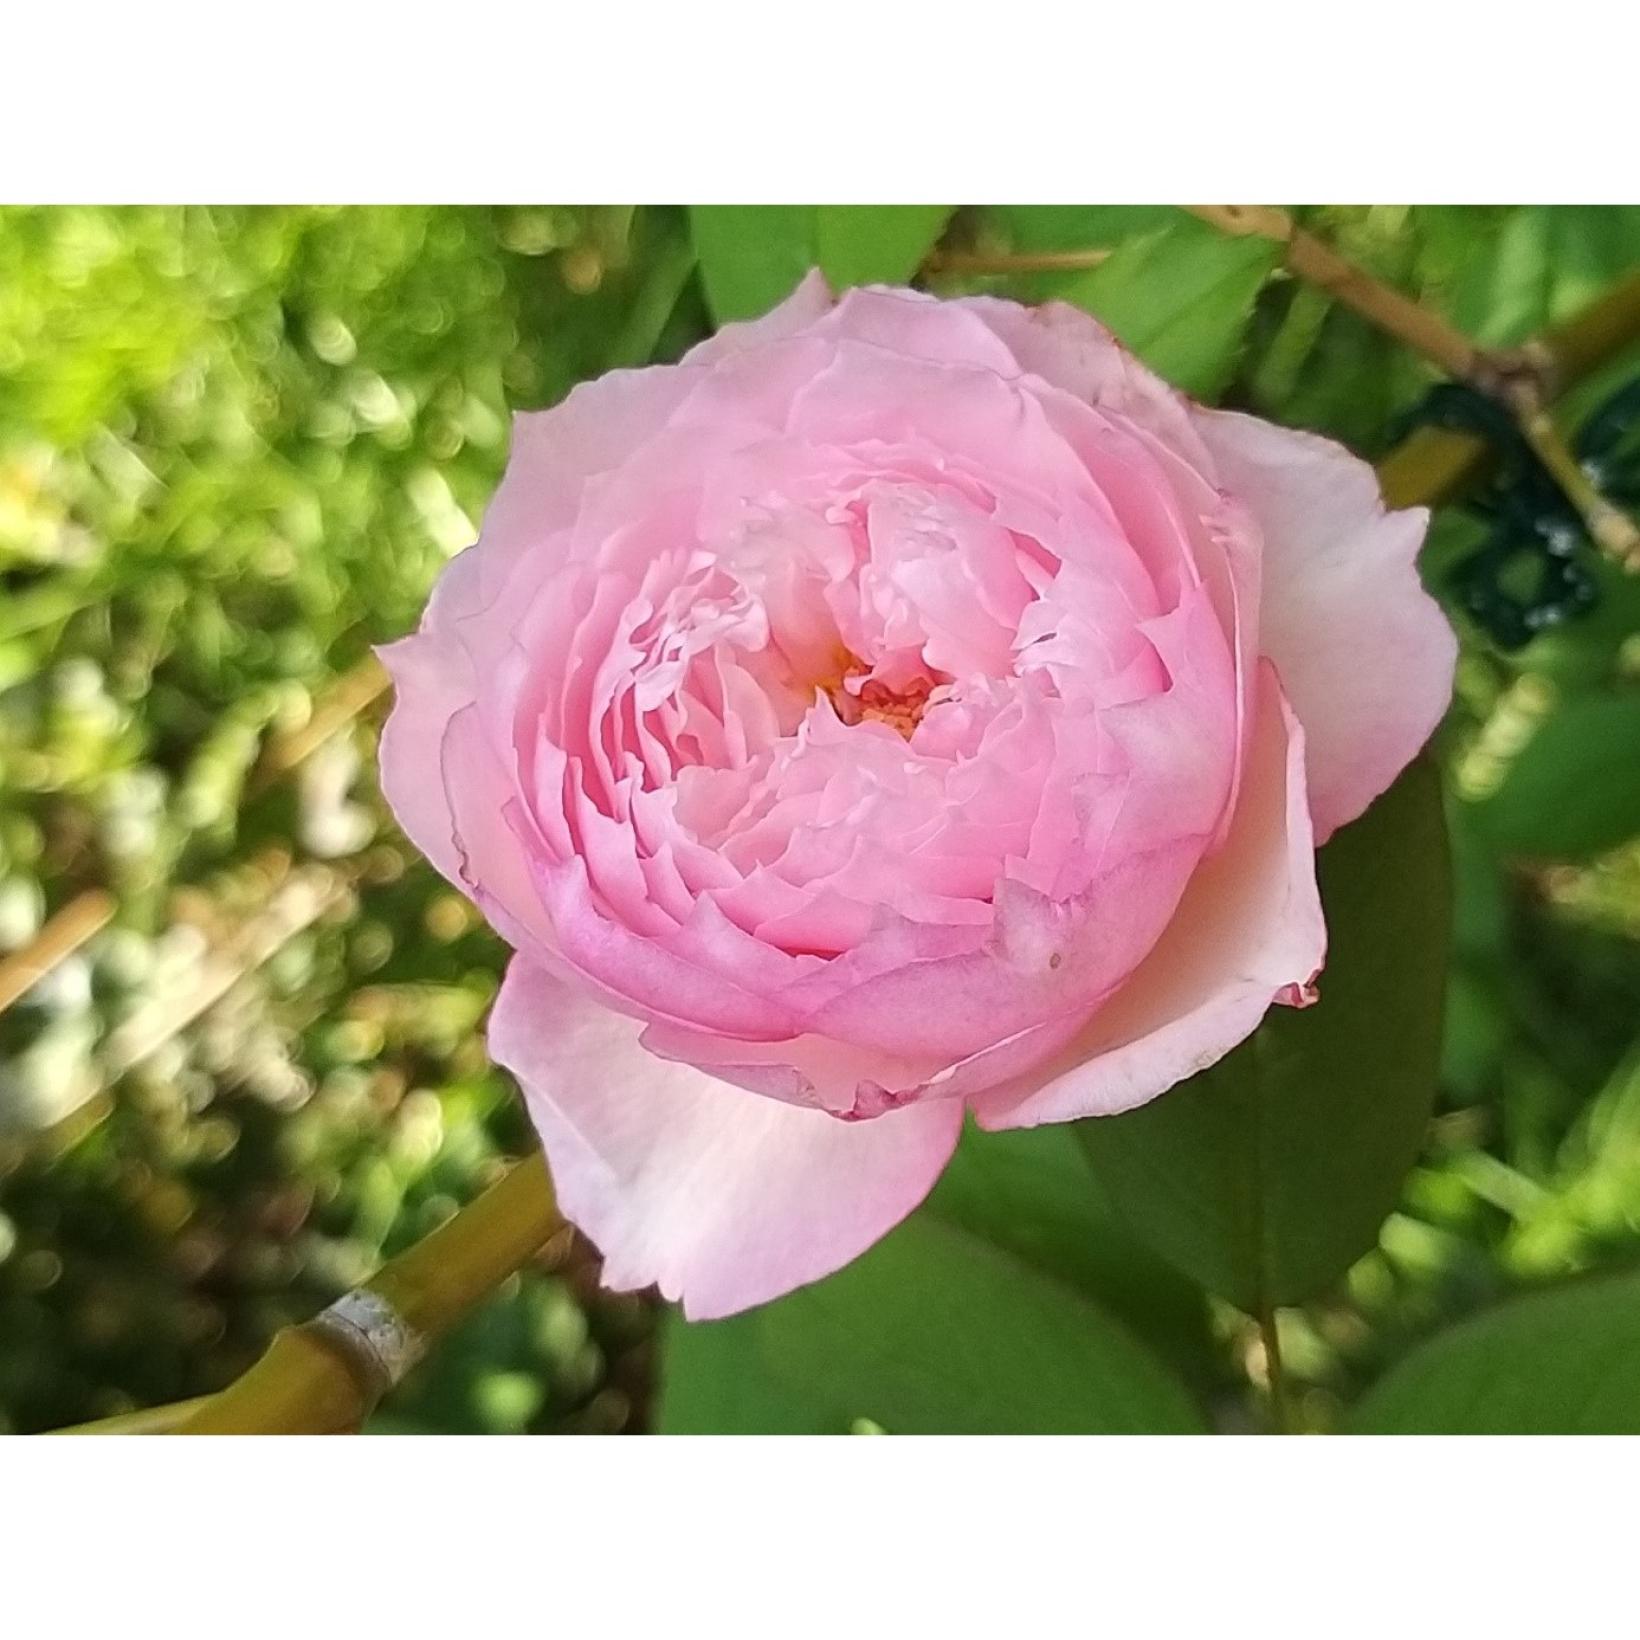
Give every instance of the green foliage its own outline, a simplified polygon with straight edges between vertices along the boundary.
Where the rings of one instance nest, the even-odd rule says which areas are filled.
[[[1081,1294],[1009,1253],[931,1215],[920,1213],[840,1273],[738,1320],[680,1329],[686,1355],[668,1364],[673,1384],[688,1370],[729,1366],[741,1395],[684,1391],[668,1404],[672,1432],[749,1432],[772,1406],[792,1423],[838,1430],[866,1421],[893,1433],[1165,1433],[1201,1431],[1202,1421],[1183,1387],[1121,1324]],[[727,1325],[733,1334],[693,1343],[689,1335]],[[777,1388],[747,1386],[766,1375]]]
[[[0,1429],[52,1426],[213,1389],[250,1362],[276,1326],[305,1317],[469,1197],[526,1131],[504,1080],[488,1069],[480,1029],[503,952],[396,837],[372,787],[369,733],[342,734],[284,790],[250,798],[246,777],[268,735],[302,725],[318,695],[374,642],[412,626],[439,566],[467,540],[502,467],[510,405],[548,402],[586,375],[694,340],[705,328],[682,211],[507,209],[72,210],[8,210],[0,220],[0,952],[20,945],[84,883],[108,883],[120,893],[118,924],[0,1020]],[[531,1277],[488,1311],[487,1367],[460,1372],[462,1340],[395,1409],[440,1428],[497,1428],[524,1405],[488,1377],[527,1371],[538,1383],[529,1427],[621,1426],[641,1397],[618,1384],[634,1336],[619,1301],[600,1295],[571,1273]],[[123,1074],[115,1045],[197,983],[205,956],[265,915],[293,851],[350,861],[362,878],[325,919],[297,931],[198,1023],[167,1034]],[[542,1306],[576,1317],[527,1351],[506,1344]]]
[[[1499,788],[1481,805],[1480,816],[1500,846],[1519,854],[1577,860],[1613,848],[1640,833],[1640,691],[1621,694],[1593,694],[1567,702],[1540,725],[1511,764]]]
[[[1349,1421],[1353,1432],[1380,1434],[1640,1434],[1640,1276],[1625,1274],[1570,1282],[1564,1287],[1516,1298],[1436,1338],[1404,1359],[1359,1405]]]
[[[929,1198],[928,1211],[979,1235],[1082,1292],[1110,1310],[1190,1377],[1200,1376],[1211,1351],[1203,1293],[1130,1233],[1116,1214],[1068,1124],[985,1134],[970,1126]]]
[[[1178,387],[1380,451],[1433,378],[1422,361],[1326,296],[1277,271],[1272,246],[1224,237],[1170,206],[10,210],[0,217],[0,953],[89,883],[118,891],[117,923],[0,1019],[0,1427],[39,1428],[202,1392],[242,1369],[277,1326],[307,1315],[473,1194],[526,1131],[510,1086],[488,1067],[480,1031],[504,952],[395,835],[372,786],[369,728],[344,732],[284,790],[254,795],[249,775],[268,736],[300,726],[335,676],[416,619],[433,575],[472,533],[502,466],[510,410],[547,405],[601,370],[676,357],[720,320],[761,314],[817,265],[837,287],[871,280],[1083,303]],[[1633,682],[1640,590],[1607,565],[1599,608],[1503,658],[1467,631],[1457,699],[1438,746],[1455,850],[1454,942],[1445,955],[1442,831],[1428,772],[1415,773],[1329,846],[1321,868],[1333,939],[1319,1006],[1278,1016],[1222,1066],[1138,1112],[1079,1128],[967,1137],[924,1209],[853,1267],[758,1313],[698,1327],[667,1321],[655,1402],[651,1299],[600,1293],[592,1252],[575,1243],[500,1292],[415,1374],[373,1427],[404,1430],[879,1429],[1247,1428],[1261,1422],[1261,1354],[1240,1306],[1276,1301],[1295,1402],[1312,1428],[1635,1429],[1633,1276],[1553,1279],[1632,1265],[1640,1248],[1640,825]],[[1313,232],[1487,341],[1513,342],[1568,315],[1640,259],[1640,212],[1630,207],[1315,207],[1300,212]],[[265,910],[289,871],[318,860],[351,874],[337,900],[211,1008],[126,1068],[113,1049]],[[1424,557],[1434,587],[1480,529],[1449,510]],[[1568,426],[1640,367],[1633,349],[1567,405]],[[1099,265],[1008,270],[1007,257],[1048,253]],[[1429,1121],[1442,990],[1447,997],[1435,1116]]]
[[[815,263],[814,208],[806,206],[698,206],[690,208],[690,225],[709,308],[717,323],[758,317],[786,297]]]
[[[1157,232],[1120,244],[1104,263],[1063,283],[1055,294],[1084,308],[1109,326],[1123,343],[1172,384],[1196,397],[1213,400],[1223,391],[1237,363],[1257,295],[1280,257],[1276,244],[1258,237],[1229,238],[1198,220],[1181,215]]]
[[[1447,305],[1454,322],[1488,345],[1515,344],[1577,312],[1640,263],[1640,206],[1529,206],[1520,208],[1422,207],[1421,223],[1432,242],[1432,261],[1449,265]],[[1491,255],[1472,254],[1477,229],[1491,241]]]
[[[985,1134],[970,1126],[924,1208],[858,1265],[760,1311],[709,1324],[672,1324],[665,1337],[662,1429],[675,1433],[845,1431],[862,1419],[898,1432],[1021,1428],[1106,1429],[1120,1427],[1134,1396],[1153,1396],[1177,1415],[1182,1393],[1163,1362],[1196,1391],[1211,1387],[1213,1351],[1202,1294],[1131,1237],[1114,1218],[1068,1127]],[[1025,1371],[1066,1379],[1026,1388],[1032,1408],[1008,1410],[1002,1398],[1018,1394]],[[1019,1357],[1000,1368],[985,1352],[1013,1346]],[[918,1404],[918,1390],[938,1375],[939,1400]],[[1073,1381],[1089,1364],[1093,1359],[1098,1375],[1091,1385]],[[907,1312],[902,1294],[915,1287],[919,1306]],[[1001,1372],[1000,1387],[980,1382]]]
[[[662,1381],[655,1428],[660,1434],[837,1434],[850,1432],[851,1424],[833,1396],[809,1397],[777,1377],[764,1357],[760,1341],[767,1322],[757,1310],[708,1323],[686,1323],[678,1310],[669,1314],[662,1328]]]
[[[940,235],[951,213],[950,206],[821,206],[816,208],[815,241],[818,265],[835,290],[871,283],[904,284],[912,278]]]
[[[1247,1042],[1185,1085],[1131,1113],[1077,1124],[1095,1171],[1130,1224],[1181,1270],[1251,1313],[1317,1294],[1371,1247],[1422,1141],[1435,1093],[1450,899],[1438,789],[1432,769],[1421,763],[1323,850],[1318,864],[1330,941],[1319,1003],[1300,1011],[1276,1010]]]
[[[719,322],[756,317],[785,298],[811,268],[819,267],[835,290],[868,283],[905,284],[914,274],[939,237],[952,208],[946,206],[711,206],[690,208],[691,228],[711,311]]]

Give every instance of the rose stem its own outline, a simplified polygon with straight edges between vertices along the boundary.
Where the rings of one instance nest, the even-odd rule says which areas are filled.
[[[1258,1319],[1264,1356],[1272,1422],[1277,1433],[1294,1433],[1275,1308],[1267,1303],[1261,1306]]]
[[[1616,506],[1600,494],[1567,447],[1546,408],[1545,380],[1555,361],[1545,349],[1531,345],[1515,350],[1486,350],[1439,315],[1381,281],[1297,225],[1287,211],[1273,206],[1186,206],[1195,215],[1230,235],[1267,237],[1283,245],[1283,264],[1296,276],[1332,295],[1455,379],[1466,381],[1500,401],[1512,414],[1525,439],[1580,517],[1592,541],[1625,569],[1640,572],[1640,529]]]
[[[1640,337],[1640,272],[1624,279],[1572,319],[1554,327],[1527,347],[1548,362],[1544,376],[1556,392],[1572,387]],[[1379,462],[1378,473],[1387,503],[1396,507],[1441,504],[1481,472],[1491,453],[1485,440],[1474,434],[1425,426],[1411,435]]]
[[[1278,207],[1251,205],[1194,205],[1184,209],[1232,237],[1256,236],[1274,240],[1283,246],[1283,264],[1291,273],[1329,294],[1428,359],[1449,376],[1472,380],[1489,358],[1483,349],[1437,314],[1373,276],[1297,225],[1288,212]]]

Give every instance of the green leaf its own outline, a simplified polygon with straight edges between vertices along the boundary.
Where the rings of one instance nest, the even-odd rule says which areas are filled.
[[[1077,1123],[1077,1131],[1120,1214],[1158,1251],[1185,1273],[1250,1312],[1299,1301],[1323,1289],[1372,1246],[1425,1135],[1437,1079],[1450,916],[1449,873],[1438,786],[1432,769],[1420,760],[1360,819],[1341,831],[1320,854],[1319,873],[1329,932],[1329,953],[1317,1003],[1304,1011],[1275,1008],[1256,1034],[1215,1066],[1136,1111]]]
[[[1013,1255],[929,1214],[918,1214],[840,1273],[741,1318],[677,1328],[669,1354],[662,1428],[749,1432],[767,1429],[848,1429],[864,1418],[894,1433],[1200,1433],[1204,1423],[1187,1390],[1149,1350],[1092,1301]],[[716,1372],[715,1387],[690,1386],[684,1374]],[[678,1335],[716,1334],[692,1340],[677,1354]]]
[[[1477,809],[1477,817],[1498,846],[1510,852],[1564,859],[1582,858],[1611,848],[1640,832],[1640,691],[1630,694],[1592,695],[1567,701],[1541,724],[1509,769],[1499,789]]]
[[[953,207],[920,205],[862,206],[799,206],[697,206],[690,209],[691,229],[710,308],[718,323],[759,316],[784,299],[811,268],[819,266],[835,290],[866,283],[903,283],[909,280],[939,237]]]
[[[835,206],[823,205],[816,208],[816,240],[819,266],[836,292],[853,285],[878,283],[903,284],[910,280],[940,236],[953,208],[946,205],[899,205]]]
[[[1167,205],[1004,205],[985,208],[985,220],[997,224],[1016,251],[1056,251],[1110,248],[1136,236],[1172,226],[1180,219],[1179,208]]]
[[[1193,1380],[1201,1378],[1213,1354],[1205,1294],[1137,1239],[1116,1216],[1070,1124],[1056,1124],[987,1134],[971,1124],[928,1200],[925,1211],[967,1230],[1075,1288],[1108,1309]]]
[[[1201,1418],[1182,1386],[1118,1322],[1072,1289],[955,1226],[919,1215],[830,1280],[802,1290],[762,1312],[761,1345],[777,1375],[812,1396],[830,1395],[845,1402],[852,1417],[869,1417],[896,1433],[1177,1432],[1202,1429]]]
[[[662,1380],[655,1428],[662,1434],[756,1433],[761,1434],[818,1434],[847,1432],[848,1424],[841,1408],[831,1408],[825,1395],[809,1400],[773,1376],[761,1356],[758,1338],[759,1316],[756,1310],[711,1323],[687,1323],[675,1308],[667,1313],[661,1338]]]
[[[1640,260],[1640,206],[1529,205],[1507,208],[1421,207],[1425,227],[1458,238],[1461,251],[1452,259],[1458,274],[1446,305],[1459,327],[1489,346],[1516,343],[1577,311],[1600,295]]]
[[[1430,1340],[1398,1364],[1357,1406],[1348,1425],[1354,1433],[1386,1434],[1640,1434],[1640,1272],[1584,1278],[1509,1301]]]
[[[696,206],[689,208],[691,231],[709,306],[717,323],[758,317],[786,298],[817,261],[815,206]]]
[[[692,244],[681,236],[662,245],[654,252],[623,323],[609,344],[609,360],[611,367],[639,367],[653,361],[659,342],[678,305],[697,260]]]
[[[1180,215],[1169,227],[1122,244],[1099,267],[1067,277],[1054,294],[1081,306],[1110,327],[1124,344],[1173,385],[1200,398],[1212,399],[1227,385],[1242,346],[1257,294],[1279,259],[1281,249],[1272,241],[1256,236],[1230,237],[1195,219]]]

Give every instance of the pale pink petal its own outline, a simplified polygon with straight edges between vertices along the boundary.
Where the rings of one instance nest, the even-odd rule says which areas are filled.
[[[935,1100],[850,1123],[731,1087],[687,1065],[657,1059],[638,1044],[638,1027],[516,957],[507,974],[489,1025],[492,1052],[518,1077],[545,1147],[560,1207],[603,1251],[605,1285],[621,1291],[655,1284],[693,1319],[714,1319],[769,1300],[833,1272],[865,1250],[920,1203],[955,1147],[963,1117],[960,1100]]]
[[[1452,627],[1420,582],[1415,562],[1429,518],[1424,509],[1387,512],[1372,468],[1330,440],[1234,413],[1198,410],[1195,418],[1224,488],[1250,509],[1264,533],[1264,563],[1259,649],[1275,663],[1288,698],[1305,731],[1309,791],[1318,843],[1359,814],[1392,783],[1439,723],[1450,698],[1457,647]]]
[[[1155,435],[1191,464],[1205,468],[1203,445],[1190,420],[1191,401],[1144,365],[1109,330],[1081,308],[1057,301],[1030,308],[1001,298],[972,297],[951,304],[970,310],[1006,344],[1020,368],[1066,391],[1082,401],[1127,419]]]
[[[424,631],[379,648],[376,652],[394,682],[395,702],[381,733],[378,754],[380,789],[404,831],[444,877],[463,888],[450,804],[439,766],[445,734],[451,719],[474,702],[475,687],[466,653],[454,640],[442,643]],[[503,776],[497,790],[506,790]],[[450,581],[449,570],[440,586]]]
[[[459,627],[492,607],[522,559],[539,560],[543,579],[552,561],[551,538],[573,522],[586,478],[617,465],[659,428],[691,389],[698,373],[655,369],[613,372],[577,387],[559,407],[514,417],[512,449],[504,477],[486,513],[479,541],[458,555],[439,576],[417,633],[378,651],[395,684],[395,703],[382,735],[383,792],[409,835],[447,877],[459,880],[447,801],[435,772],[448,721],[480,694],[469,649],[458,635]],[[504,610],[506,625],[518,618],[517,608]],[[504,653],[505,624],[499,639]]]
[[[508,465],[483,519],[479,541],[457,561],[471,559],[473,573],[465,578],[463,603],[442,613],[467,618],[495,605],[509,589],[508,581],[521,566],[537,584],[561,564],[589,482],[620,467],[662,431],[681,405],[708,377],[707,371],[668,367],[617,370],[576,386],[560,404],[543,411],[514,414]],[[427,630],[441,612],[433,606],[422,626]]]
[[[814,326],[815,333],[865,343],[897,354],[937,363],[984,367],[1005,376],[1015,374],[1013,357],[991,329],[962,303],[941,301],[925,293],[900,288],[858,287],[846,291],[833,310]]]
[[[980,1125],[999,1130],[1120,1112],[1144,1103],[1219,1059],[1252,1032],[1273,1003],[1291,986],[1306,987],[1324,961],[1326,935],[1314,872],[1313,841],[1304,784],[1303,737],[1268,663],[1260,669],[1248,766],[1237,813],[1222,850],[1199,867],[1165,934],[1128,980],[1063,1050],[1028,1076],[973,1098]]]
[[[692,348],[681,361],[686,365],[714,364],[734,354],[788,338],[807,329],[831,309],[833,298],[826,280],[818,269],[810,269],[788,297],[758,319],[725,324],[711,337]]]

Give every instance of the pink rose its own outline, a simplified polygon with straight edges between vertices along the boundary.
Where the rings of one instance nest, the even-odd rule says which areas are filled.
[[[513,455],[478,542],[443,573],[419,632],[386,650],[398,697],[380,749],[385,791],[408,833],[515,948],[490,1024],[493,1052],[521,1081],[567,1213],[602,1248],[609,1286],[658,1285],[693,1317],[717,1317],[774,1297],[849,1262],[918,1205],[952,1152],[966,1110],[992,1130],[1123,1111],[1152,1099],[1245,1039],[1273,1003],[1308,1001],[1326,949],[1313,849],[1384,790],[1427,738],[1449,699],[1455,639],[1414,571],[1427,515],[1385,512],[1372,470],[1331,441],[1191,404],[1148,372],[1081,311],[872,289],[833,299],[816,275],[762,321],[728,327],[676,366],[612,373],[516,423]]]

